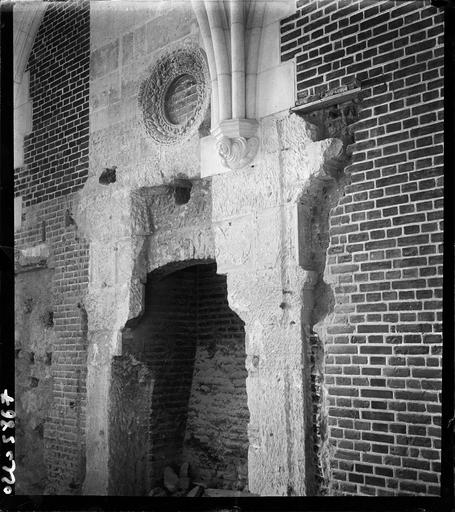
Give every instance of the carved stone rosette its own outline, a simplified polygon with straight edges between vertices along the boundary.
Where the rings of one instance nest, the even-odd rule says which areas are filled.
[[[186,139],[195,133],[203,121],[209,107],[210,97],[210,78],[205,56],[201,48],[196,45],[188,43],[184,46],[163,54],[149,71],[149,75],[141,84],[138,96],[139,106],[143,115],[143,123],[146,131],[157,143],[167,145],[178,143]],[[190,116],[182,124],[175,124],[171,122],[166,113],[165,106],[165,100],[166,94],[174,81],[187,74],[195,81],[197,97],[195,107]]]
[[[216,147],[222,162],[224,166],[234,170],[243,168],[252,162],[257,153],[259,145],[259,140],[256,135],[258,126],[257,120],[241,119],[229,119],[221,122],[211,133],[217,138]]]

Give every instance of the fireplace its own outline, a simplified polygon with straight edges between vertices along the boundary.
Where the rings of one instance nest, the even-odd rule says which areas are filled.
[[[122,355],[113,359],[113,394],[111,402],[111,436],[119,442],[111,444],[111,460],[120,468],[130,467],[131,482],[125,484],[125,474],[121,470],[112,481],[113,490],[123,487],[123,493],[144,494],[157,487],[164,488],[163,475],[166,467],[171,467],[177,476],[185,463],[189,464],[189,482],[200,482],[210,488],[244,490],[247,485],[247,458],[248,448],[247,427],[249,419],[246,390],[245,347],[244,322],[228,307],[226,277],[216,273],[216,264],[211,261],[169,264],[148,274],[145,290],[145,303],[142,315],[128,322],[123,332]],[[176,486],[177,495],[189,490]],[[125,406],[130,416],[125,419]]]

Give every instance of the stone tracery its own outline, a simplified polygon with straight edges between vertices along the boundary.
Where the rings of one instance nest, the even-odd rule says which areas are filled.
[[[202,122],[208,107],[210,95],[209,90],[209,80],[208,71],[203,52],[196,45],[185,45],[187,46],[163,54],[153,67],[149,76],[142,83],[139,91],[138,102],[143,114],[143,124],[148,134],[158,143],[167,145],[177,142],[192,135],[199,127]],[[194,83],[197,97],[192,110],[181,123],[175,123],[170,119],[165,107],[165,100],[169,90],[176,80],[186,75],[190,77]]]

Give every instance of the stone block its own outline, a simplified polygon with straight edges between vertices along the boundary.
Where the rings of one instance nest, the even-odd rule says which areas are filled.
[[[264,16],[264,26],[267,26],[272,23],[279,21],[284,18],[295,13],[295,2],[292,0],[271,0],[273,1],[266,0],[266,8]]]
[[[262,73],[266,70],[279,66],[281,62],[280,57],[280,25],[278,21],[276,21],[262,28],[261,39],[259,50],[258,67],[258,73]]]
[[[140,59],[147,53],[146,38],[146,25],[142,25],[134,30],[133,35],[133,49],[134,59]]]
[[[15,129],[14,136],[14,168],[22,167],[24,163],[24,136]]]
[[[130,62],[133,57],[134,53],[134,49],[133,51],[134,46],[133,44],[134,36],[132,32],[129,33],[123,36],[122,41],[122,66],[124,66]]]
[[[190,34],[192,27],[192,23],[195,19],[191,9],[187,7],[174,10],[149,22],[146,27],[146,44],[147,52],[150,53],[155,51],[178,39]]]
[[[90,260],[89,277],[91,285],[96,288],[105,288],[114,286],[115,282],[115,247],[110,244],[99,243],[93,242],[90,247]]]
[[[115,71],[92,81],[90,85],[90,108],[93,110],[97,110],[119,101],[120,97],[120,75],[118,71]]]
[[[200,158],[201,164],[200,169],[201,177],[206,177],[224,173],[230,171],[229,168],[223,166],[216,147],[216,138],[210,135],[200,139]]]
[[[20,196],[14,198],[14,228],[15,232],[20,230],[22,225],[22,197]]]
[[[118,312],[116,307],[117,301],[117,292],[114,287],[106,288],[99,288],[91,287],[84,299],[84,306],[87,313],[88,323],[88,327],[91,332],[109,330],[117,321]]]
[[[255,241],[254,247],[255,253],[255,268],[275,268],[280,265],[282,234],[285,213],[281,207],[276,207],[270,209],[262,210],[255,215],[255,227],[254,231]]]
[[[277,121],[280,117],[276,115],[272,115],[266,117],[262,119],[260,127],[261,131],[261,151],[262,155],[267,154],[274,153],[278,152],[280,148],[279,137],[277,126]]]
[[[98,49],[92,51],[90,61],[90,73],[91,79],[95,79],[105,75],[117,69],[119,58],[119,41],[115,40]]]
[[[257,166],[253,169],[232,170],[225,174],[213,176],[212,183],[213,210],[212,214],[215,221],[230,217],[244,215],[267,208],[275,206],[280,203],[280,172],[278,155],[261,159]]]
[[[253,264],[253,247],[254,233],[252,217],[248,215],[229,220],[217,222],[213,224],[213,228],[215,243],[215,254],[218,267],[218,272],[222,273],[234,267],[245,266],[249,266]]]
[[[90,5],[91,39],[90,41],[92,50],[98,49],[115,39],[120,38],[127,33],[131,33],[134,28],[141,24],[145,24],[149,20],[159,15],[162,10],[168,8],[168,2],[149,2],[130,0],[114,6],[108,1],[102,0],[98,0]]]
[[[180,230],[171,232],[167,231],[157,233],[150,238],[148,254],[149,255],[148,272],[153,270],[169,263],[195,259],[214,259],[215,252],[212,229],[209,227],[200,227],[193,230]]]
[[[129,237],[131,234],[130,211],[130,190],[117,188],[115,183],[107,186],[98,184],[98,178],[93,178],[87,181],[85,194],[81,195],[78,202],[75,214],[76,222],[84,236],[91,240],[96,244],[103,245]]]
[[[233,269],[227,274],[228,284],[228,298],[230,306],[236,313],[240,315],[245,322],[249,321],[253,318],[262,318],[266,319],[281,313],[279,306],[282,296],[281,269],[277,268],[253,272],[249,270],[240,268]]]
[[[277,128],[280,139],[280,147],[285,150],[292,149],[295,151],[302,151],[313,139],[314,131],[312,125],[296,114],[290,114],[292,115],[282,116],[277,120]]]
[[[262,72],[258,74],[257,81],[257,117],[261,118],[271,114],[287,110],[295,105],[295,63],[291,60]],[[276,93],[280,90],[280,94]]]
[[[32,132],[32,101],[26,101],[21,105],[14,109],[14,167],[16,168],[22,166],[24,162],[24,136]]]
[[[21,80],[20,84],[15,84],[14,93],[14,107],[15,109],[21,106],[29,101],[29,87],[30,73],[29,71],[25,71],[22,76],[22,80]]]
[[[96,111],[90,111],[90,125],[91,135],[94,135],[96,138],[96,132],[104,130],[108,128],[109,126],[107,111],[107,108],[103,108]],[[97,152],[90,151],[90,158],[92,159]],[[90,141],[91,148],[94,145],[95,141],[93,138]]]
[[[138,92],[139,88],[139,82],[137,74],[137,69],[133,65],[129,66],[122,66],[121,83],[121,93],[122,99],[132,97],[137,97]],[[137,106],[133,110],[134,114],[136,112]]]

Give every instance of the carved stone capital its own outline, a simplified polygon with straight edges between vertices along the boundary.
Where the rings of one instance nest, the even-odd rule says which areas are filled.
[[[256,155],[259,145],[259,140],[256,135],[259,123],[255,120],[243,119],[232,119],[230,120],[221,121],[217,127],[212,132],[217,141],[216,146],[222,162],[224,166],[233,169],[240,169],[250,164]]]

